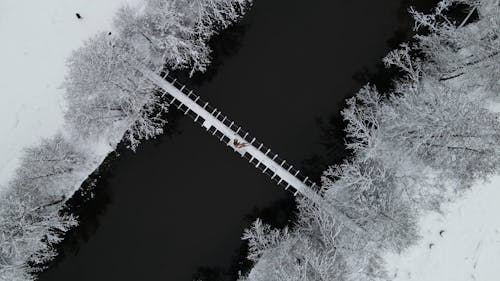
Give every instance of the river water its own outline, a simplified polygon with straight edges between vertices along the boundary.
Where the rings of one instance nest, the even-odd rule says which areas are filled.
[[[193,280],[195,272],[211,273],[235,264],[243,266],[245,262],[237,258],[242,231],[252,222],[248,217],[263,216],[279,226],[288,222],[293,205],[290,194],[282,190],[220,142],[186,117],[173,114],[170,133],[141,145],[136,153],[125,151],[110,163],[108,169],[97,182],[95,196],[76,212],[82,217],[82,225],[73,231],[62,245],[62,256],[39,276],[42,281],[70,280],[74,281],[129,280]],[[356,92],[369,77],[384,83],[377,64],[388,51],[405,39],[412,25],[406,12],[410,4],[424,10],[432,7],[436,0],[365,0],[337,1],[255,0],[254,7],[242,22],[219,36],[213,41],[215,62],[207,74],[195,76],[190,85],[201,96],[293,164],[305,167],[313,176],[317,176],[326,162],[330,163],[343,157],[338,112],[345,98]],[[318,119],[325,120],[326,126],[319,126]],[[326,160],[313,155],[329,155]],[[324,135],[331,137],[325,144]],[[199,271],[200,266],[210,268]],[[202,275],[208,281],[208,275]]]

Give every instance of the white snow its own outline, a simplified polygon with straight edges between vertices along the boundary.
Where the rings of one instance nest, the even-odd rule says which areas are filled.
[[[432,213],[422,217],[420,223],[422,240],[416,245],[399,255],[389,253],[385,258],[388,270],[394,281],[434,281],[439,280],[468,281],[474,280],[487,281],[500,280],[500,175],[492,177],[488,182],[479,182],[474,185],[455,201],[444,205],[441,213]]]
[[[476,281],[500,281],[500,174],[496,174],[485,181],[478,181],[457,198],[449,198],[450,202],[442,204],[441,213],[431,212],[421,217],[419,222],[420,234],[421,238],[417,244],[400,254],[389,253],[385,255],[386,268],[392,281]],[[484,99],[486,108],[493,112],[500,113],[500,99],[494,95],[488,95],[484,88],[479,87],[471,94]],[[451,80],[452,85],[457,88],[461,85],[459,80]]]
[[[2,44],[0,44],[0,186],[6,183],[17,166],[23,148],[35,144],[41,137],[49,137],[62,127],[64,110],[63,91],[60,87],[66,72],[65,59],[88,38],[100,31],[110,30],[114,13],[123,4],[138,5],[142,0],[56,0],[42,1],[20,0],[0,0],[0,36]],[[75,13],[79,13],[84,19],[77,20]]]

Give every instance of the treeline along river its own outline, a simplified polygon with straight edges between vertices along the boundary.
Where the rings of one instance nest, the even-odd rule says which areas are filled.
[[[156,140],[144,142],[135,153],[119,148],[120,157],[111,156],[93,179],[95,192],[89,193],[89,184],[70,202],[71,211],[80,216],[81,225],[70,232],[60,247],[61,256],[39,275],[41,281],[182,280],[221,278],[233,280],[238,270],[249,266],[242,258],[244,246],[239,237],[255,216],[263,216],[269,222],[281,226],[293,220],[293,198],[190,119],[171,110],[168,132]],[[338,114],[346,97],[351,96],[370,79],[381,87],[387,87],[387,73],[381,75],[380,60],[387,52],[408,38],[413,26],[406,9],[411,5],[423,11],[435,6],[436,0],[371,0],[337,1],[255,0],[253,9],[242,21],[213,39],[214,63],[208,72],[189,79],[182,73],[178,73],[180,79],[204,98],[290,162],[301,167],[317,180],[324,167],[345,157],[342,141],[342,124]],[[226,272],[227,276],[216,275]]]

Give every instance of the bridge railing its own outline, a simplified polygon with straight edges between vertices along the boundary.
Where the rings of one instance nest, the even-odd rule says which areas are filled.
[[[162,77],[195,102],[228,127],[240,137],[266,155],[279,165],[297,178],[305,184],[314,190],[319,191],[319,186],[308,177],[304,175],[295,167],[265,145],[254,137],[247,131],[230,119],[219,110],[211,105],[185,86],[177,81],[178,80],[167,73]],[[295,195],[298,192],[284,180],[280,178],[264,165],[260,163],[247,152],[242,156],[257,167],[260,170],[267,175],[279,185],[284,187],[288,191]],[[204,119],[192,111],[185,105],[171,96],[171,94],[164,97],[171,107],[177,108],[185,114],[189,116],[197,123],[203,125]],[[208,131],[228,145],[232,140],[212,126]]]

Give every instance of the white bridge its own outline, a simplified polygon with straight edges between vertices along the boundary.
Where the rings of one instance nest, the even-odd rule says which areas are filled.
[[[267,175],[278,184],[295,195],[300,194],[332,214],[338,219],[342,220],[345,226],[356,232],[363,230],[335,207],[327,203],[319,193],[318,186],[307,177],[302,175],[299,170],[295,168],[289,163],[282,159],[254,137],[237,125],[219,110],[210,106],[208,102],[204,101],[198,96],[181,84],[167,73],[163,77],[149,70],[143,69],[140,71],[162,90],[171,107],[175,107],[191,117],[213,135],[228,146],[232,147],[234,151],[238,153],[263,173]]]
[[[149,71],[147,77],[165,92],[169,96],[166,96],[171,108],[176,108],[182,111],[186,115],[190,116],[210,133],[245,158],[252,164],[270,177],[286,190],[291,191],[295,196],[298,193],[304,194],[307,189],[314,189],[318,186],[307,177],[304,177],[298,170],[285,160],[281,159],[277,154],[253,137],[234,122],[224,115],[216,108],[211,107],[208,102],[204,101],[190,90],[169,75],[160,76]]]

